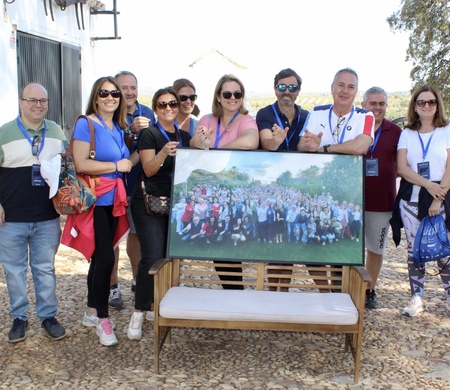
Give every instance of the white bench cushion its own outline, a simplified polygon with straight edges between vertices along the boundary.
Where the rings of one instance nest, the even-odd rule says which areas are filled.
[[[346,325],[356,324],[358,320],[358,313],[348,293],[305,293],[260,291],[250,290],[234,290],[212,289],[189,287],[172,287],[167,291],[160,304],[160,316],[167,318],[194,319],[203,320],[228,320],[299,323]]]

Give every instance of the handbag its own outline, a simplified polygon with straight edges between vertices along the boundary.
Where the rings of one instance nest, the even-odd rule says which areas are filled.
[[[96,181],[95,177],[82,174],[76,172],[75,164],[72,152],[73,144],[73,131],[68,150],[66,153],[61,154],[61,166],[59,180],[59,187],[56,195],[52,198],[53,204],[57,213],[62,215],[79,214],[87,210],[95,204],[96,200],[95,187]],[[85,118],[88,120],[90,132],[90,158],[95,159],[95,139],[94,126],[90,119],[83,115],[79,115],[75,121],[75,124],[79,118]]]
[[[413,247],[413,260],[417,267],[423,267],[424,263],[444,258],[450,255],[450,244],[444,219],[441,213],[440,215],[432,216],[426,215],[422,220],[417,231]]]
[[[148,215],[153,216],[159,216],[161,217],[169,215],[170,205],[170,197],[161,196],[159,197],[147,194],[145,187],[144,181],[142,179],[141,186],[143,191],[144,201],[145,210]]]

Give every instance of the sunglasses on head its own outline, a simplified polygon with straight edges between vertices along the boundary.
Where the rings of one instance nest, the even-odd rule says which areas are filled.
[[[98,94],[100,98],[105,98],[109,96],[110,95],[114,98],[119,98],[121,95],[121,91],[119,90],[110,90],[112,91],[102,89],[98,91]]]
[[[156,103],[157,108],[162,109],[166,109],[168,105],[171,109],[178,107],[178,102],[174,100],[175,101],[163,102],[165,101]]]
[[[428,102],[429,107],[435,107],[437,104],[437,100],[435,99],[432,99],[428,100],[417,100],[416,103],[418,107],[425,107],[425,106]]]
[[[183,102],[188,100],[189,99],[191,101],[195,101],[197,99],[197,95],[195,94],[191,94],[193,95],[179,95],[180,100]]]
[[[243,95],[244,94],[240,91],[235,91],[234,93],[230,92],[222,92],[222,94],[223,98],[228,99],[230,99],[233,94],[236,99],[241,99]]]
[[[40,135],[36,135],[33,137],[32,144],[32,155],[35,156],[38,154],[40,141],[41,140],[41,136]]]
[[[288,86],[289,85],[283,84],[279,84],[275,86],[279,92],[285,92],[288,88],[289,92],[294,93],[298,91],[300,86],[292,84]]]

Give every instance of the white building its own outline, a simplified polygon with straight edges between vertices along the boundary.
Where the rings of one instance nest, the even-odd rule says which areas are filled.
[[[69,135],[76,116],[84,111],[93,82],[101,75],[101,68],[97,72],[95,58],[97,49],[95,43],[107,39],[117,39],[117,19],[116,0],[97,1],[91,0],[65,0],[2,0],[3,19],[0,23],[0,105],[0,125],[13,119],[19,114],[18,96],[20,88],[29,81],[40,82],[48,91],[50,100],[48,118],[58,122]],[[65,7],[58,6],[56,2],[69,4]],[[105,32],[104,25],[111,27]]]

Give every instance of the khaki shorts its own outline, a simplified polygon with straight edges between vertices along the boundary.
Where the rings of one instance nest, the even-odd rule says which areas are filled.
[[[370,212],[366,211],[365,214],[364,226],[365,234],[365,246],[369,251],[379,255],[383,255],[386,249],[387,239],[389,235],[390,228],[389,221],[392,216],[392,212]]]

